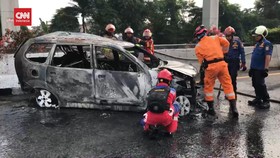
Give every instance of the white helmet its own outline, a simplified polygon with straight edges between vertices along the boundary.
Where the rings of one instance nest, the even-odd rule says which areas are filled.
[[[263,35],[261,36],[266,37],[268,35],[268,31],[266,27],[262,25],[255,27],[253,31],[252,32],[253,37],[255,35]]]
[[[108,24],[105,29],[106,31],[111,32],[115,32],[115,26],[112,24]]]
[[[132,28],[131,27],[127,27],[129,28],[126,28],[124,32],[126,33],[130,33],[133,34],[134,32]]]
[[[143,33],[143,38],[144,36],[151,37],[152,35],[152,33],[150,29],[145,29]]]

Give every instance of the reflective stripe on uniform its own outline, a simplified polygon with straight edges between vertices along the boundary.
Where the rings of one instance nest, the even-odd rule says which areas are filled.
[[[174,95],[176,95],[176,90],[174,88],[170,88],[170,93]]]
[[[228,51],[229,50],[228,47],[223,47],[222,50],[224,51]]]
[[[171,108],[170,107],[168,115],[169,114],[171,116],[173,116],[174,112],[175,111]]]
[[[205,93],[206,96],[213,96],[213,93]]]
[[[173,120],[176,121],[178,121],[178,116],[174,116]]]
[[[235,96],[234,92],[232,93],[224,94],[228,97],[233,96]]]

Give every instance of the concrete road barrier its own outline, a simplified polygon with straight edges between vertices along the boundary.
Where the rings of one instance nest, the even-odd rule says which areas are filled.
[[[159,53],[155,54],[160,58],[170,60],[178,60],[180,61],[189,63],[193,65],[197,68],[199,69],[199,65],[197,61],[196,54],[195,56],[194,48],[182,48],[178,49],[161,49],[155,50]],[[270,67],[273,68],[280,68],[280,45],[274,45],[273,53],[271,62],[270,63]],[[246,64],[248,68],[250,67],[251,59],[252,52],[254,47],[253,46],[252,46],[245,47]]]
[[[20,85],[19,85],[17,76],[15,71],[13,54],[0,54],[0,89],[7,89],[11,88],[12,89],[12,93],[15,94],[22,93],[18,90],[20,89]],[[180,61],[186,63],[188,63],[199,69],[199,65],[194,51],[194,48],[182,48],[178,49],[159,49],[155,51],[159,52],[155,55],[163,59],[174,60]],[[270,65],[271,68],[280,68],[280,45],[274,45],[273,53],[272,58]],[[247,66],[249,69],[253,46],[245,47],[245,49]]]

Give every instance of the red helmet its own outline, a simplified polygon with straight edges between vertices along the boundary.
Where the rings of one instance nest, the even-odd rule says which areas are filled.
[[[130,33],[133,34],[134,32],[132,28],[131,27],[127,27],[129,28],[126,28],[124,32],[126,33]]]
[[[162,69],[164,70],[161,70],[158,74],[157,78],[160,79],[165,79],[169,81],[173,80],[172,79],[172,73],[166,69]]]
[[[115,32],[115,26],[112,24],[108,24],[105,29],[106,31],[111,32]]]
[[[194,37],[196,37],[201,34],[204,33],[208,32],[207,31],[207,30],[204,25],[202,25],[198,26],[195,30],[194,35]]]
[[[145,29],[143,33],[143,36],[151,37],[152,36],[152,32],[148,29]]]
[[[235,29],[233,27],[229,26],[224,30],[224,34],[227,35],[234,35],[235,33]]]

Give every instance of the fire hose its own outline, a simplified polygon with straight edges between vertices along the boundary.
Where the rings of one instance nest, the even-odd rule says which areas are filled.
[[[246,96],[249,97],[254,98],[257,96],[249,94],[240,92],[237,91],[236,93],[240,95]],[[221,83],[219,88],[215,87],[214,89],[219,91],[217,96],[218,98],[221,92],[222,91],[224,90],[221,88]],[[269,99],[270,102],[276,103],[280,104],[280,101],[278,100],[273,99]]]

